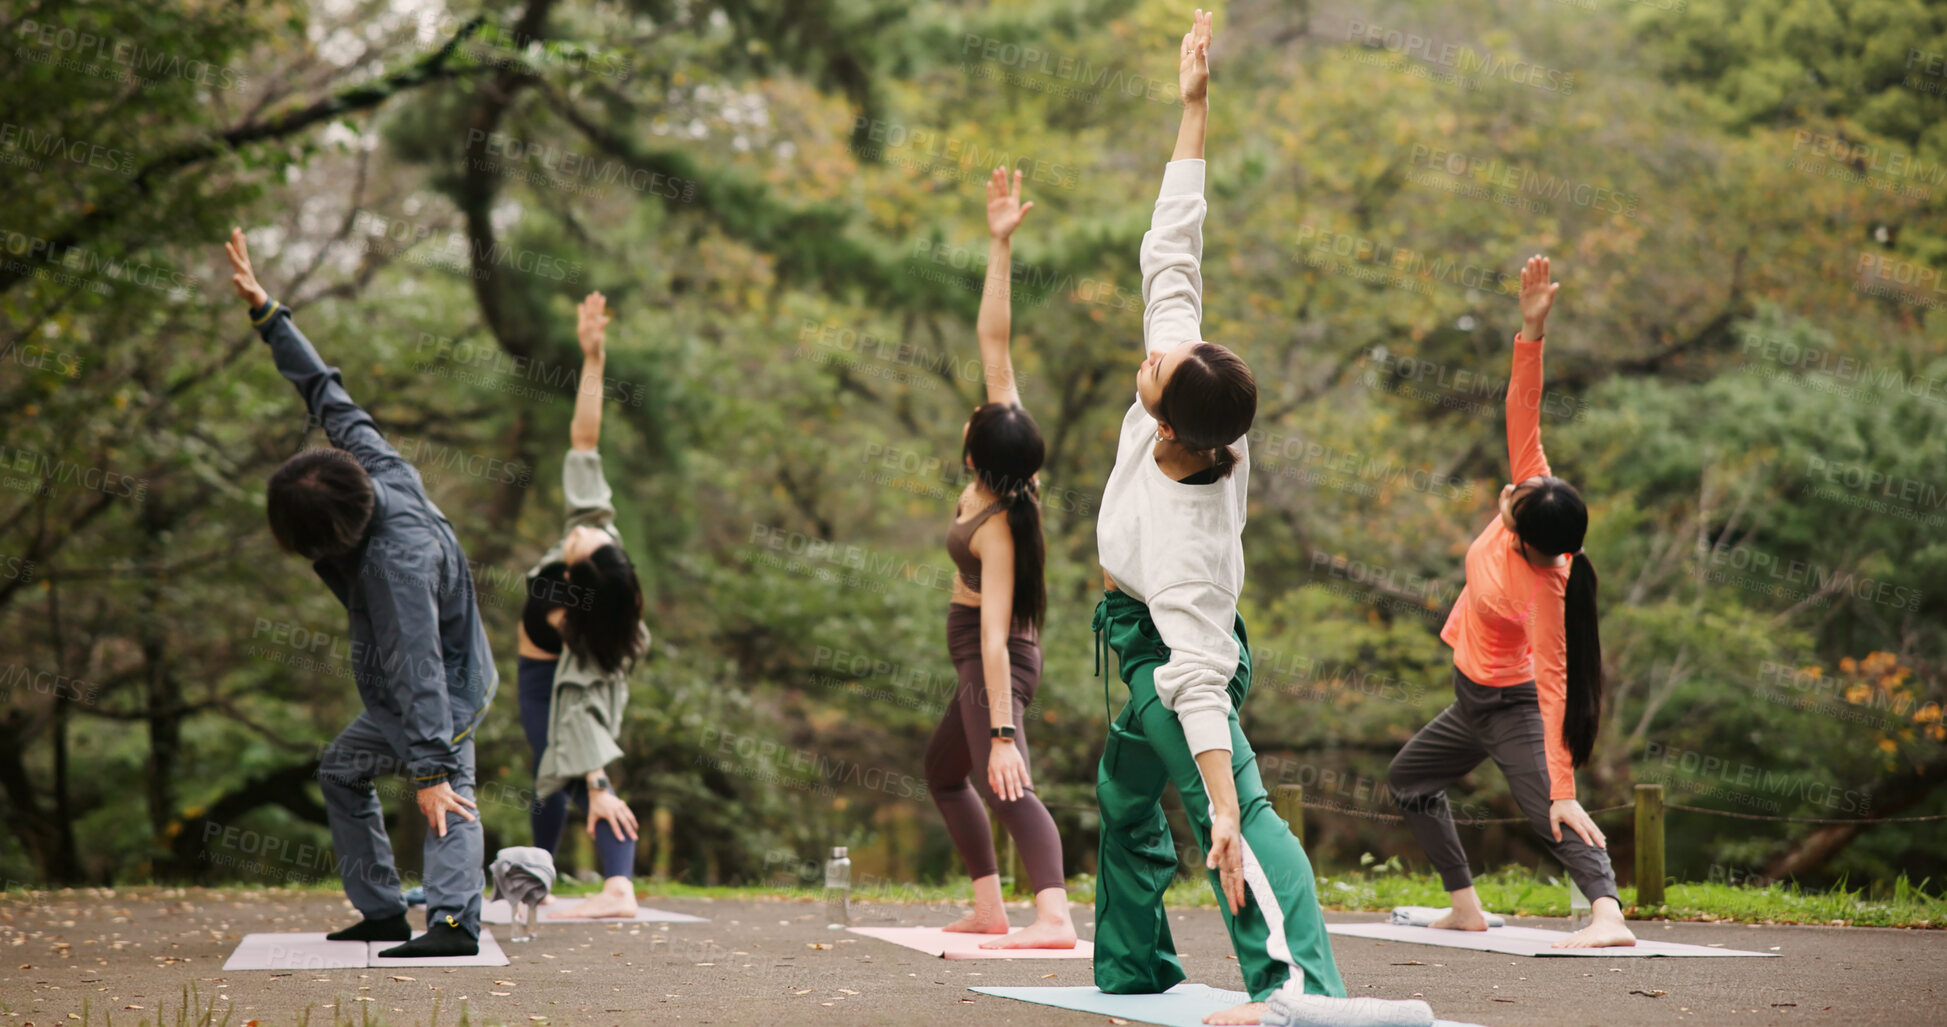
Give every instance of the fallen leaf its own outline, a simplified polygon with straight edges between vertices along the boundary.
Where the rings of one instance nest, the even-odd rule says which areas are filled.
[[[1043,975],[1042,979],[1049,979],[1057,977],[1057,974],[1053,973]]]
[[[829,944],[821,943],[807,943],[807,947],[817,950],[831,949],[833,946]]]
[[[508,992],[494,991],[490,991],[489,994],[493,996],[506,997],[511,995],[512,993]]]
[[[516,986],[516,982],[504,980],[497,980],[492,983],[501,986]]]
[[[390,976],[390,980],[397,982],[414,982],[415,978],[409,976],[394,975]]]

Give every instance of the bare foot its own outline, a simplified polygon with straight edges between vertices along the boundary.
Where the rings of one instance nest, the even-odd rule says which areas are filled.
[[[1469,931],[1484,931],[1488,929],[1488,924],[1483,913],[1477,912],[1469,913],[1456,909],[1450,909],[1447,913],[1427,926],[1438,929]]]
[[[1586,927],[1553,944],[1552,948],[1579,948],[1630,947],[1636,944],[1636,937],[1622,922],[1598,919]]]
[[[948,932],[963,933],[1006,934],[1010,929],[1004,911],[999,910],[984,912],[977,909],[964,917],[941,929]]]
[[[1267,1009],[1266,1003],[1261,1002],[1253,1002],[1240,1005],[1211,1014],[1203,1019],[1203,1023],[1214,1025],[1254,1025],[1260,1023]]]
[[[568,908],[550,911],[550,917],[557,919],[582,918],[632,918],[636,915],[638,907],[634,894],[618,895],[608,892],[602,892],[591,896]]]
[[[1038,920],[1028,927],[998,939],[981,944],[980,948],[989,950],[1010,949],[1073,949],[1078,941],[1071,921],[1046,922]]]

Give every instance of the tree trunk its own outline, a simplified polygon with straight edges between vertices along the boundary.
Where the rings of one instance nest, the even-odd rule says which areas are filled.
[[[1765,878],[1772,880],[1804,877],[1818,871],[1839,854],[1870,825],[1864,824],[1834,824],[1819,826],[1798,840],[1766,867]],[[1873,799],[1871,813],[1875,818],[1897,815],[1920,804],[1940,785],[1947,782],[1947,754],[1912,768],[1911,774],[1904,774],[1866,789]]]
[[[281,767],[250,779],[212,803],[199,815],[187,818],[170,841],[172,877],[179,880],[207,881],[219,876],[212,872],[219,862],[209,857],[221,853],[223,833],[246,814],[265,805],[281,805],[303,821],[320,825],[328,825],[325,808],[311,797],[307,789],[316,772],[317,761],[313,759]]]

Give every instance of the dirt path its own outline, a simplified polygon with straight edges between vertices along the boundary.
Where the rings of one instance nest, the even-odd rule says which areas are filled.
[[[436,994],[449,1025],[464,1002],[474,1024],[784,1024],[788,1025],[1101,1024],[1105,1019],[972,994],[968,986],[1091,984],[1087,961],[948,961],[827,928],[822,906],[788,901],[647,900],[652,905],[708,917],[709,924],[545,925],[537,942],[508,946],[511,967],[407,970],[348,970],[292,973],[222,972],[222,964],[246,932],[330,930],[354,919],[343,899],[314,893],[140,889],[0,897],[0,1027],[76,1025],[86,997],[95,1023],[106,1010],[128,1025],[166,1005],[172,1024],[182,988],[193,983],[232,1023],[291,1024],[310,1006],[314,1025],[330,1022],[334,1008],[357,1018],[367,1009],[388,1025],[427,1024]],[[1355,993],[1426,998],[1441,1017],[1500,1027],[1636,1024],[1947,1024],[1947,931],[1645,923],[1636,926],[1645,937],[1780,952],[1782,959],[1537,959],[1335,937],[1342,974]],[[1172,925],[1194,981],[1238,989],[1242,983],[1215,910],[1179,910]],[[946,910],[882,905],[859,911],[873,925],[944,923]],[[1086,937],[1092,911],[1076,909]],[[1332,919],[1376,919],[1375,915],[1329,914]]]

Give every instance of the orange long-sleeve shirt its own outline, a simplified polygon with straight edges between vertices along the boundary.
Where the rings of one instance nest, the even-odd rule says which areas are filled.
[[[1497,515],[1468,548],[1465,564],[1465,585],[1440,635],[1454,649],[1455,664],[1466,677],[1481,685],[1503,687],[1535,681],[1542,721],[1551,800],[1576,798],[1572,762],[1562,734],[1566,705],[1565,593],[1570,569],[1567,562],[1555,567],[1537,568],[1520,554],[1518,540]],[[1513,483],[1551,474],[1540,440],[1540,405],[1543,377],[1543,342],[1515,336],[1513,368],[1506,398],[1506,431]]]

